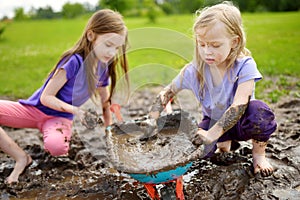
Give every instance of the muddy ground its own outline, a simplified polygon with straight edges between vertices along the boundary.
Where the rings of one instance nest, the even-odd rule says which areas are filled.
[[[5,178],[9,175],[13,167],[14,161],[1,152],[0,157],[0,199],[39,199],[43,200],[48,199],[96,199],[103,200],[122,199],[126,200],[145,199],[150,199],[142,184],[131,178],[126,174],[120,173],[110,167],[106,160],[104,132],[103,128],[99,128],[95,131],[86,130],[75,121],[69,156],[52,157],[43,150],[42,136],[37,130],[29,129],[15,129],[5,128],[11,137],[32,156],[34,162],[20,177],[18,184],[11,186],[4,185]],[[271,177],[254,176],[252,170],[251,143],[247,142],[240,142],[240,146],[235,150],[229,153],[215,154],[212,158],[205,160],[197,160],[184,176],[184,192],[186,200],[199,199],[207,200],[220,199],[245,199],[249,200],[260,199],[300,199],[300,98],[284,97],[277,104],[269,104],[276,114],[278,124],[278,128],[271,138],[267,147],[267,156],[276,170]],[[132,102],[122,108],[122,114],[126,120],[145,115],[159,88],[147,88],[136,92],[132,97]],[[199,121],[201,118],[199,106],[194,103],[194,99],[189,93],[183,98],[178,97],[178,104],[173,107],[180,107],[190,113]],[[160,190],[163,185],[159,184],[156,189]]]

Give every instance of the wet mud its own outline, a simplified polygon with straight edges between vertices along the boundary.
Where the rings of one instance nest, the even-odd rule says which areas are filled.
[[[143,185],[130,177],[127,173],[118,172],[109,161],[111,157],[106,153],[105,130],[100,126],[92,130],[75,123],[69,155],[57,157],[53,157],[44,151],[43,147],[42,136],[36,129],[15,129],[5,128],[9,135],[27,152],[31,155],[34,161],[32,165],[28,167],[20,177],[18,184],[7,185],[3,182],[13,169],[14,161],[0,151],[0,199],[39,199],[43,200],[50,199],[99,199],[103,200],[122,199],[127,200],[150,199]],[[251,150],[252,146],[250,142],[240,142],[228,153],[217,153],[209,159],[197,159],[183,177],[185,199],[205,199],[209,200],[220,199],[245,199],[249,200],[260,199],[300,199],[300,99],[295,99],[284,98],[276,104],[272,104],[271,108],[275,111],[278,124],[278,128],[271,138],[267,146],[267,156],[275,170],[272,176],[262,177],[253,173]],[[124,119],[126,120],[138,118],[146,114],[153,99],[158,92],[154,88],[136,92],[134,103],[123,107]],[[195,107],[193,98],[184,98],[181,102],[182,108],[195,117],[197,121],[201,120],[199,116],[199,109]],[[164,186],[160,183],[157,187],[159,192]]]
[[[121,172],[155,175],[159,172],[169,171],[178,167],[176,166],[183,166],[192,161],[193,161],[202,156],[204,145],[196,145],[192,142],[196,136],[198,127],[195,119],[190,117],[188,113],[180,110],[173,111],[173,113],[162,116],[153,124],[149,123],[149,119],[142,118],[119,124],[115,124],[107,132],[107,145],[109,160],[107,161],[112,163],[114,168]],[[156,126],[153,129],[152,126]]]

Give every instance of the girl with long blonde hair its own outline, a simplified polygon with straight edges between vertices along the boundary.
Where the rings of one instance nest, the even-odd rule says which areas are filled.
[[[217,148],[222,151],[230,151],[231,141],[241,141],[252,140],[253,148],[252,150],[254,173],[260,173],[264,176],[272,175],[273,169],[265,155],[266,144],[277,125],[274,119],[274,114],[268,106],[263,102],[255,99],[255,83],[261,79],[262,77],[250,52],[246,48],[246,37],[243,29],[242,18],[239,9],[230,2],[225,2],[197,11],[197,16],[193,27],[195,39],[195,56],[194,60],[185,66],[177,77],[159,94],[157,99],[153,106],[149,115],[155,119],[171,99],[180,91],[184,89],[191,90],[201,104],[203,115],[202,121],[199,125],[198,136],[195,140],[196,143],[202,143],[206,144],[205,153],[205,157],[211,156]]]

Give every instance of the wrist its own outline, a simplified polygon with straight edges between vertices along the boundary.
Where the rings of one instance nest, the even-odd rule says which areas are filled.
[[[112,127],[113,126],[110,125],[106,126],[105,131],[106,135],[109,134],[111,134]]]
[[[84,113],[84,111],[78,107],[74,106],[73,107],[73,114],[75,115],[79,115],[83,113]]]

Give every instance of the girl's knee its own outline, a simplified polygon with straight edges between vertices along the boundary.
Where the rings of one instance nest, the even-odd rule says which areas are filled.
[[[69,120],[58,118],[53,118],[44,123],[42,130],[44,139],[44,147],[46,151],[48,151],[51,155],[56,156],[67,154],[69,149],[69,144],[71,137],[72,132],[71,127],[71,121]]]
[[[67,154],[69,149],[69,142],[67,138],[62,137],[62,135],[54,134],[50,134],[52,135],[45,138],[44,136],[44,146],[45,150],[49,152],[52,156],[58,156]]]
[[[268,105],[261,101],[255,100],[251,101],[250,102],[246,112],[250,113],[247,115],[251,118],[251,116],[254,123],[254,124],[259,125],[265,125],[265,126],[269,124],[271,126],[276,126],[275,117],[274,112],[270,109]]]
[[[247,132],[251,134],[251,138],[257,140],[264,141],[268,140],[271,134],[276,130],[277,126],[274,113],[264,102],[256,100],[251,100],[245,114],[244,118],[242,121],[242,123],[245,129],[247,129]]]

